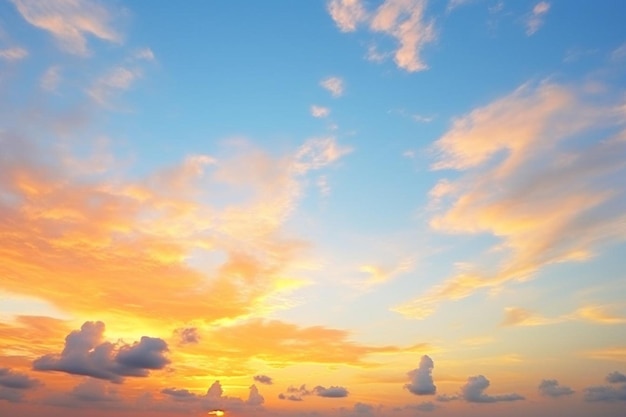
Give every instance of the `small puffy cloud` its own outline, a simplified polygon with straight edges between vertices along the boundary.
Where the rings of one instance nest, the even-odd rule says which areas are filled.
[[[325,89],[330,92],[333,97],[339,97],[343,95],[345,87],[343,79],[335,76],[331,76],[324,79],[320,81],[320,85]]]
[[[8,61],[17,61],[22,59],[28,56],[28,52],[26,49],[19,47],[14,47],[6,49],[0,49],[0,59]]]
[[[432,395],[436,393],[436,387],[433,382],[432,371],[434,364],[432,360],[428,355],[423,355],[420,361],[419,367],[409,372],[408,374],[411,380],[411,382],[403,386],[415,395]]]
[[[507,402],[511,401],[524,400],[524,397],[516,393],[496,395],[493,396],[483,393],[490,385],[490,381],[482,375],[468,377],[467,383],[461,388],[462,395],[465,401],[475,403],[484,403]]]
[[[0,387],[22,390],[33,388],[38,386],[41,384],[39,380],[32,378],[25,374],[13,371],[8,368],[0,368]]]
[[[199,333],[197,328],[193,327],[189,328],[180,328],[175,330],[175,334],[179,340],[180,345],[195,344],[199,343],[200,339]]]
[[[126,376],[142,377],[148,376],[150,370],[162,369],[170,361],[164,355],[168,350],[166,342],[161,339],[143,336],[139,342],[131,345],[110,343],[102,340],[105,327],[103,322],[85,322],[80,330],[71,332],[66,338],[63,351],[59,354],[47,354],[33,361],[33,369],[41,371],[57,371],[77,375],[81,375],[110,381],[116,383],[121,383]]]
[[[531,12],[528,16],[525,22],[526,26],[526,35],[530,36],[537,32],[543,23],[545,15],[546,15],[550,8],[550,4],[545,1],[541,1],[534,6]]]
[[[607,382],[612,384],[621,383],[626,383],[626,375],[618,371],[614,371],[614,372],[609,373],[606,378]]]
[[[262,384],[268,385],[272,385],[273,383],[273,381],[271,377],[264,375],[256,375],[253,377],[254,381],[258,382]]]
[[[439,402],[450,402],[455,401],[460,399],[460,397],[456,395],[450,395],[445,394],[441,395],[437,395],[436,400]]]
[[[121,36],[110,24],[112,14],[100,2],[85,0],[51,0],[43,2],[36,0],[12,0],[18,11],[26,21],[32,25],[48,32],[54,37],[61,48],[68,53],[79,55],[89,55],[86,36],[92,36],[102,40],[118,43],[121,41]]]
[[[330,113],[330,109],[326,107],[314,105],[313,104],[310,108],[310,112],[313,117],[318,118],[323,118],[327,117]]]
[[[202,408],[207,411],[216,410],[239,410],[247,408],[252,408],[256,409],[264,403],[264,397],[260,394],[258,388],[254,385],[249,386],[249,394],[247,400],[240,399],[242,398],[225,396],[221,385],[219,381],[215,381],[210,387],[205,395],[201,397],[199,397]]]
[[[367,17],[367,13],[360,0],[329,0],[327,7],[328,11],[340,30],[344,32],[348,32],[355,31],[358,24],[364,21]]]
[[[543,379],[538,387],[540,393],[544,396],[555,398],[559,397],[573,394],[575,392],[569,387],[565,386],[561,386],[557,380],[547,380]]]
[[[321,386],[317,386],[312,390],[317,396],[329,398],[340,398],[347,397],[349,393],[347,389],[343,387],[339,386],[331,386],[328,388]]]

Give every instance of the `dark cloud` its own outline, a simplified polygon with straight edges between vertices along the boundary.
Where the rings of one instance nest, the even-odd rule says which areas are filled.
[[[65,338],[65,347],[61,353],[44,355],[33,362],[33,369],[43,371],[58,371],[76,375],[81,375],[109,381],[120,384],[125,376],[143,377],[147,376],[150,370],[162,369],[170,361],[163,355],[168,351],[166,342],[158,338],[142,337],[140,342],[132,345],[121,345],[103,341],[105,326],[103,322],[85,322],[80,330],[73,331]]]
[[[355,413],[363,415],[363,414],[368,415],[372,414],[375,408],[371,405],[365,403],[357,402],[354,406],[354,411]]]
[[[79,384],[71,391],[70,395],[77,400],[85,402],[95,402],[99,403],[104,402],[120,402],[121,399],[116,389],[112,388],[108,383],[99,380],[87,379],[87,380]]]
[[[348,391],[346,388],[338,386],[332,386],[328,388],[321,386],[316,386],[313,391],[317,396],[329,398],[342,398],[348,396]]]
[[[609,373],[606,378],[607,382],[612,384],[621,383],[626,383],[626,375],[623,374],[617,371],[611,373]]]
[[[457,395],[452,395],[452,396],[445,394],[441,395],[438,395],[436,398],[437,401],[442,402],[449,402],[458,400],[461,398]]]
[[[264,397],[259,392],[258,388],[254,385],[250,385],[248,397],[246,401],[236,397],[229,397],[224,395],[220,381],[215,381],[207,391],[206,395],[200,398],[202,407],[203,409],[208,411],[220,409],[221,410],[232,410],[234,411],[252,407],[256,409],[264,403]]]
[[[31,378],[27,375],[22,373],[15,372],[7,368],[0,368],[0,386],[5,388],[16,389],[20,390],[33,388],[42,384],[38,379]]]
[[[122,346],[119,350],[115,359],[117,363],[128,369],[132,376],[144,376],[148,375],[148,370],[156,370],[161,369],[171,362],[163,355],[169,350],[166,343],[163,339],[143,336],[139,343],[135,343],[131,346]],[[140,373],[137,375],[133,372]]]
[[[192,344],[196,344],[200,342],[200,336],[197,328],[193,327],[189,328],[180,328],[175,330],[175,334],[179,340],[179,344],[183,345]]]
[[[258,382],[262,384],[271,385],[273,384],[273,381],[271,377],[264,375],[256,375],[253,377],[254,381]]]
[[[17,403],[22,401],[23,396],[23,392],[19,390],[10,388],[0,388],[0,400],[4,400],[13,403]]]
[[[199,400],[199,398],[197,395],[185,389],[166,388],[160,392],[167,395],[176,401],[186,402]]]
[[[556,398],[561,396],[570,395],[575,392],[569,387],[565,386],[560,386],[558,380],[542,380],[538,388],[540,393],[545,396]]]
[[[304,396],[314,395],[329,398],[341,398],[346,397],[350,394],[346,388],[338,386],[332,386],[328,388],[321,386],[317,386],[311,390],[307,389],[304,383],[300,387],[290,386],[287,388],[286,393],[279,394],[279,399],[294,401],[302,401]]]
[[[595,386],[589,387],[585,389],[585,400],[589,402],[609,402],[626,401],[626,384],[625,384],[617,388],[609,386]]]
[[[491,403],[524,400],[524,397],[515,393],[491,396],[483,393],[489,387],[490,383],[488,379],[482,375],[469,377],[467,383],[462,388],[462,396],[467,402],[480,403]]]
[[[432,359],[429,356],[423,355],[420,361],[419,367],[409,372],[408,375],[412,381],[404,386],[404,387],[412,393],[416,395],[432,395],[436,393],[436,387],[433,382],[432,373],[434,366]]]

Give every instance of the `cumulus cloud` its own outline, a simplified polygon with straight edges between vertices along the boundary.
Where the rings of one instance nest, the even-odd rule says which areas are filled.
[[[626,383],[626,375],[618,371],[614,371],[614,372],[609,373],[606,378],[606,382],[613,384],[622,383]]]
[[[313,117],[318,118],[323,118],[327,117],[330,113],[330,109],[326,107],[314,105],[313,104],[310,108],[310,112]]]
[[[541,395],[555,398],[559,397],[573,394],[575,392],[569,387],[565,386],[561,386],[557,380],[547,380],[543,379],[538,387],[539,391]]]
[[[539,28],[543,25],[545,16],[548,12],[550,8],[550,4],[545,1],[541,1],[535,5],[525,21],[526,27],[526,35],[530,36],[537,32]]]
[[[345,87],[343,79],[335,76],[331,76],[324,79],[320,81],[320,85],[325,89],[330,92],[333,97],[339,97],[343,95]]]
[[[166,388],[162,390],[161,389],[161,393],[167,395],[175,401],[180,402],[186,402],[195,401],[200,398],[195,394],[186,389]]]
[[[343,387],[339,386],[331,386],[327,388],[321,386],[317,386],[312,390],[317,396],[329,398],[340,398],[347,397],[349,393],[347,389]]]
[[[121,36],[110,24],[112,17],[110,12],[100,2],[84,0],[52,0],[43,2],[36,0],[12,0],[17,9],[24,19],[32,25],[48,32],[54,37],[61,48],[68,53],[86,56],[89,52],[87,45],[87,36],[93,36],[99,39],[117,43],[121,42]]]
[[[17,61],[22,59],[28,56],[28,52],[26,49],[19,47],[13,47],[6,49],[0,49],[0,59],[3,59],[7,61]]]
[[[24,390],[36,387],[42,384],[38,379],[32,378],[25,374],[13,371],[8,368],[0,368],[0,387],[3,387],[13,389]]]
[[[353,409],[356,414],[363,415],[367,415],[372,414],[375,408],[372,405],[364,403],[358,402],[354,404]]]
[[[256,375],[253,377],[254,381],[258,382],[262,384],[271,385],[273,384],[273,381],[271,377],[264,375]]]
[[[607,101],[600,103],[592,93],[547,82],[526,84],[504,97],[453,120],[451,128],[436,141],[432,149],[435,159],[431,169],[461,171],[461,175],[452,180],[444,179],[432,190],[430,227],[440,232],[460,234],[490,234],[499,241],[489,249],[490,263],[461,264],[452,276],[415,299],[393,309],[409,317],[420,319],[432,314],[439,302],[464,298],[481,289],[498,289],[510,282],[532,279],[546,265],[562,262],[584,261],[592,257],[598,245],[622,241],[626,235],[623,199],[619,199],[621,178],[625,175],[623,161],[626,154],[626,134],[623,130],[624,114],[618,110],[623,103]],[[512,322],[520,323],[526,312],[512,310]],[[590,134],[599,139],[581,144],[580,138]],[[526,317],[526,323],[536,321],[537,317]]]
[[[103,340],[105,325],[101,322],[85,322],[80,330],[71,332],[66,338],[63,351],[59,354],[47,354],[33,361],[33,369],[41,371],[58,371],[76,375],[82,375],[109,381],[120,384],[125,376],[142,377],[148,376],[150,370],[162,369],[170,361],[163,355],[168,351],[167,344],[162,339],[143,336],[140,341],[131,345],[123,344],[114,344]]]
[[[398,45],[394,53],[394,61],[398,67],[410,72],[425,70],[427,66],[421,58],[421,52],[425,45],[436,40],[433,20],[424,19],[424,11],[427,4],[426,0],[386,0],[374,11],[367,11],[360,2],[345,0],[329,1],[329,13],[341,31],[353,31],[357,29],[357,24],[362,22],[367,25],[370,31],[384,34],[395,39]],[[368,52],[369,59],[382,60],[387,55],[377,52],[375,46],[370,45]]]
[[[247,401],[246,399],[246,404],[252,406],[259,406],[263,404],[264,402],[264,398],[259,392],[258,388],[254,384],[249,387],[249,393]]]
[[[408,374],[411,380],[411,382],[403,386],[415,395],[432,395],[436,393],[436,387],[433,382],[432,371],[434,367],[434,363],[428,355],[423,355],[420,361],[419,367],[409,372]]]
[[[592,386],[584,389],[585,395],[585,401],[592,402],[611,402],[626,401],[626,384],[616,388],[611,386]]]
[[[496,395],[493,396],[483,393],[490,386],[490,381],[482,375],[469,377],[466,384],[461,388],[462,395],[465,401],[475,403],[484,403],[507,402],[511,401],[524,400],[524,397],[516,393]]]

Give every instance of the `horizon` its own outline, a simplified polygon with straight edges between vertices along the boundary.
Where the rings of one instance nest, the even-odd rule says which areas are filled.
[[[0,0],[0,415],[29,417],[126,416],[326,417],[587,416],[623,417],[626,407],[626,71],[626,3],[559,0],[318,0],[145,2],[134,0]]]

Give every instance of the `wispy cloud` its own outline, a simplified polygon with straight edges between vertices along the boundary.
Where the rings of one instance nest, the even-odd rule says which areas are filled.
[[[424,317],[432,313],[438,302],[463,298],[482,288],[496,288],[510,281],[530,279],[543,266],[558,262],[586,260],[593,255],[593,250],[599,243],[623,240],[626,236],[623,201],[618,198],[626,151],[626,132],[618,130],[625,117],[619,109],[622,104],[587,105],[582,92],[549,83],[542,83],[536,86],[525,85],[506,97],[454,120],[452,128],[435,143],[436,160],[432,167],[437,170],[452,169],[468,173],[455,181],[443,180],[432,191],[432,206],[435,214],[430,223],[433,229],[453,233],[490,233],[502,241],[490,250],[501,257],[501,262],[495,271],[486,271],[479,265],[459,270],[455,276],[415,300],[397,307],[396,311],[411,317]],[[579,147],[564,147],[585,131],[609,128],[613,130],[600,140]]]
[[[19,47],[14,47],[6,49],[0,49],[0,59],[3,59],[7,61],[18,61],[28,56],[28,52],[26,49]]]
[[[428,69],[421,56],[421,52],[425,45],[434,41],[436,37],[433,20],[424,19],[424,11],[427,4],[426,0],[385,0],[375,11],[366,11],[361,3],[357,1],[339,0],[333,0],[328,3],[329,13],[341,31],[355,31],[358,23],[364,22],[372,32],[385,34],[395,39],[398,45],[394,52],[394,61],[399,68],[412,72]],[[387,55],[377,51],[376,46],[370,45],[367,56],[369,60],[380,61]]]
[[[544,22],[545,17],[551,7],[550,3],[545,1],[541,1],[534,6],[532,10],[527,17],[525,21],[526,29],[526,34],[530,36],[537,32]]]
[[[40,80],[40,85],[42,89],[52,92],[56,90],[59,85],[61,81],[61,68],[58,66],[51,66],[45,71]]]
[[[324,79],[319,84],[325,89],[330,92],[333,97],[342,97],[345,88],[343,79],[335,76],[331,76]]]
[[[52,0],[43,2],[36,0],[12,0],[22,17],[31,24],[50,33],[57,41],[60,47],[68,53],[80,55],[88,55],[87,36],[90,35],[102,40],[118,43],[121,41],[121,36],[111,25],[112,16],[109,10],[99,2],[80,0]]]

